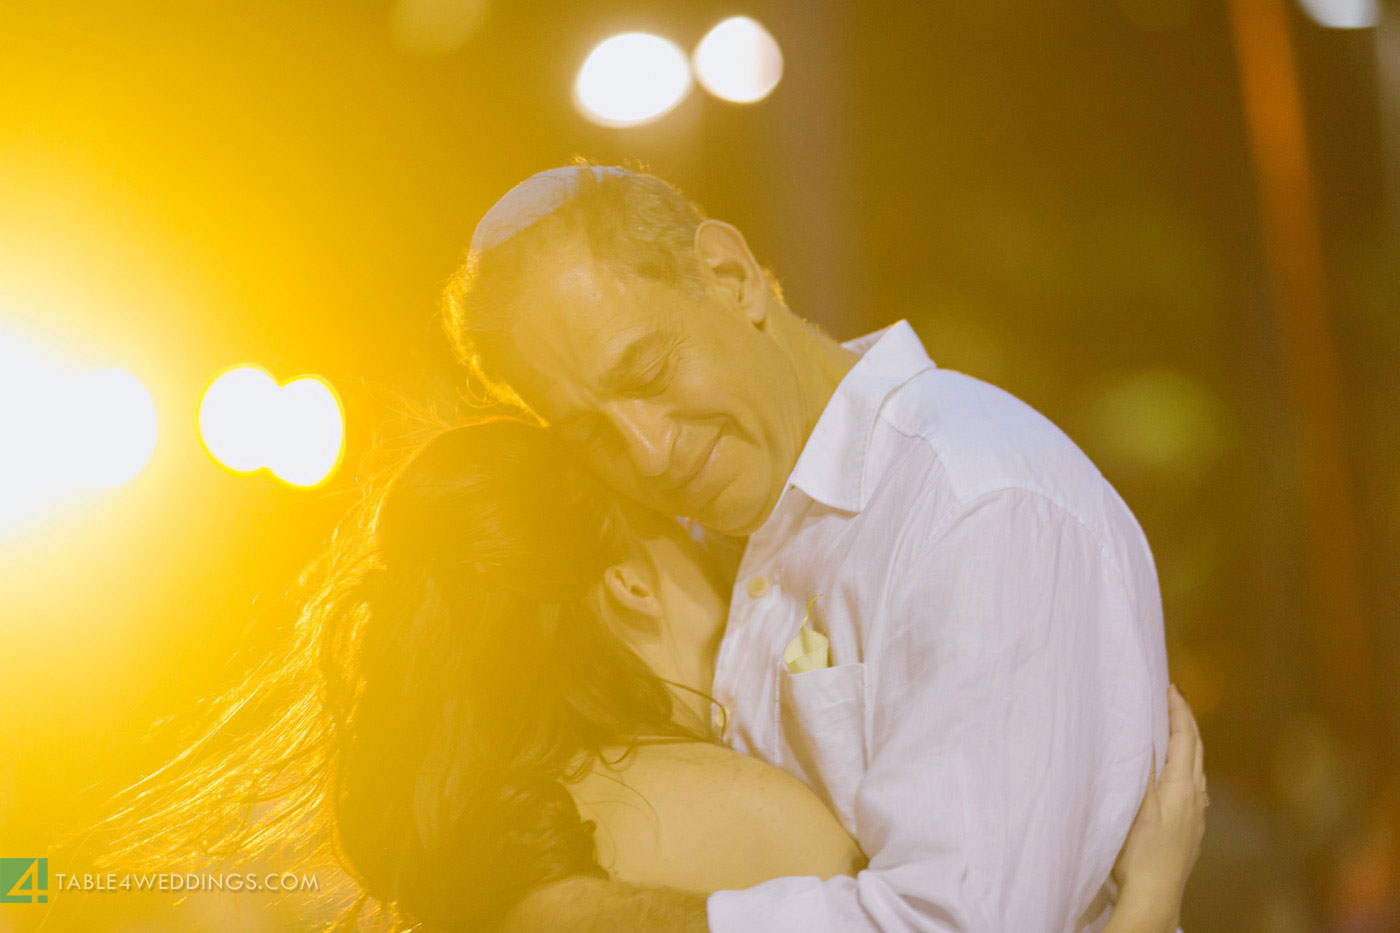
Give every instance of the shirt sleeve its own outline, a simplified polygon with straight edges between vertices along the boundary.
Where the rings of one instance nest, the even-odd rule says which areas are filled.
[[[1107,878],[1145,787],[1154,748],[1165,750],[1165,667],[1144,641],[1160,635],[1160,603],[1154,586],[1144,595],[1121,574],[1112,546],[1061,507],[1031,490],[1007,489],[981,496],[896,550],[881,635],[864,662],[874,668],[867,720],[869,761],[854,804],[855,834],[871,861],[856,877],[778,879],[745,891],[715,893],[707,902],[712,933],[822,933],[826,931],[971,931],[995,933],[1095,929],[1106,919],[1085,917]],[[1138,607],[1149,598],[1156,614]]]

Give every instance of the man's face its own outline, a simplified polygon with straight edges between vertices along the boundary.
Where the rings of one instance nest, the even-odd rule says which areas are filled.
[[[703,297],[650,280],[623,280],[585,261],[564,263],[538,285],[495,363],[500,374],[606,484],[643,505],[668,514],[686,515],[722,533],[747,534],[758,526],[777,500],[807,435],[792,360],[722,287],[710,286]]]

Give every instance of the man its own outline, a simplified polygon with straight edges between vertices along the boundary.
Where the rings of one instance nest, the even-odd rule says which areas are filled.
[[[713,532],[747,538],[713,682],[725,741],[800,777],[820,794],[869,855],[869,868],[854,877],[785,879],[707,898],[586,879],[561,884],[521,907],[519,923],[542,928],[750,931],[1007,931],[1100,929],[1108,916],[1106,880],[1167,737],[1166,670],[1160,603],[1150,551],[1128,508],[1075,445],[1037,412],[990,385],[936,367],[905,322],[842,346],[797,318],[734,226],[707,218],[661,179],[616,168],[576,166],[535,175],[503,197],[478,224],[466,265],[447,291],[446,322],[463,356],[480,377],[523,398],[605,482],[649,508],[691,518]]]

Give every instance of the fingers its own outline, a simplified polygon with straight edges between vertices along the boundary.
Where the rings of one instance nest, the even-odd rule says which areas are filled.
[[[1194,779],[1196,787],[1204,798],[1207,786],[1204,768],[1204,751],[1203,744],[1198,731],[1195,744],[1195,762]]]
[[[1163,770],[1162,790],[1164,797],[1164,806],[1190,819],[1195,831],[1194,850],[1198,853],[1205,826],[1205,811],[1209,804],[1204,766],[1204,750],[1198,727],[1188,705],[1173,684],[1169,691],[1169,714],[1171,733],[1169,740],[1167,762]]]
[[[1194,775],[1199,783],[1204,782],[1204,750],[1199,728],[1189,705],[1181,695],[1178,689],[1172,684],[1169,691],[1169,705],[1173,696],[1190,721],[1192,731],[1194,738],[1194,747],[1195,761]]]
[[[1173,685],[1169,690],[1168,700],[1170,732],[1166,757],[1161,780],[1162,784],[1189,783],[1193,784],[1200,760],[1198,752],[1200,748],[1199,735],[1189,707]]]
[[[1193,757],[1194,765],[1192,773],[1193,785],[1202,805],[1208,807],[1207,786],[1204,770],[1204,748],[1198,725],[1194,718],[1189,706],[1173,684],[1169,692],[1169,706],[1173,697],[1186,717],[1189,717],[1194,741]]]

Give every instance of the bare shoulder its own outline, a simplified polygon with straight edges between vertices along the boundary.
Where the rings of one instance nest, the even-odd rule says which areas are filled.
[[[615,765],[601,764],[570,788],[585,819],[595,820],[600,861],[617,879],[642,884],[658,884],[699,892],[749,887],[775,877],[795,875],[829,876],[856,871],[864,861],[859,849],[817,797],[805,785],[776,768],[723,747],[700,743],[669,743],[643,746]]]

